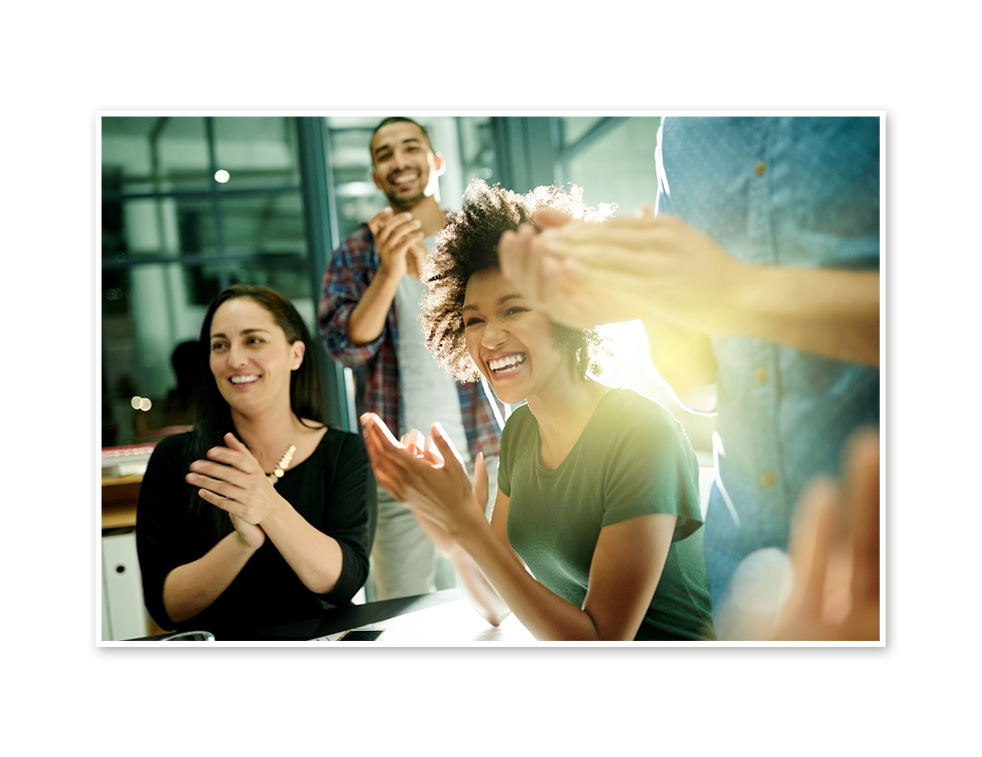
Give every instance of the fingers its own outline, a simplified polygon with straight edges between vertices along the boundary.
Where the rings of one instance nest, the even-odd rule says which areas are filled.
[[[546,206],[535,211],[534,216],[535,223],[541,228],[556,228],[564,225],[573,220],[571,216],[558,210]]]
[[[530,227],[522,224],[517,231],[505,231],[499,240],[498,253],[502,272],[508,280],[520,290],[525,297],[535,302],[541,301],[538,295],[539,270],[539,251],[531,245],[537,233]]]
[[[373,236],[377,238],[386,222],[394,215],[394,211],[390,206],[386,206],[374,216],[368,223],[369,228]]]
[[[402,436],[401,443],[415,456],[420,456],[424,453],[426,442],[424,435],[418,429],[413,429]]]
[[[498,250],[502,273],[530,302],[562,318],[566,304],[560,293],[557,281],[562,271],[563,260],[549,252],[554,231],[548,230],[538,235],[532,227],[523,224],[517,231],[506,231],[499,240]]]
[[[880,462],[879,435],[874,432],[862,432],[850,443],[846,465],[846,492],[850,523],[849,529],[852,570],[850,589],[855,601],[879,599],[880,552]]]
[[[612,247],[630,251],[663,249],[672,246],[682,228],[677,220],[666,216],[654,216],[632,217],[625,216],[611,219],[600,223],[580,222],[571,223],[553,232],[556,242],[553,253],[567,255],[574,255],[581,257],[596,254],[596,251],[585,246],[590,245],[603,249]]]
[[[401,446],[400,442],[397,441],[394,436],[379,416],[374,413],[365,413],[360,416],[360,420],[363,430],[366,434],[371,433],[377,433],[385,440],[395,446]]]
[[[825,601],[825,583],[828,570],[836,510],[841,496],[837,487],[830,481],[821,479],[811,483],[804,494],[790,539],[789,550],[794,574],[794,588],[790,601],[793,608],[804,617],[818,620],[823,617]]]
[[[442,466],[445,461],[443,456],[434,442],[432,438],[426,438],[425,446],[423,458],[435,466]]]
[[[380,252],[384,250],[388,254],[391,250],[393,254],[401,250],[403,255],[410,245],[423,239],[422,233],[418,231],[423,224],[409,213],[400,213],[384,221],[380,227],[377,235],[373,233],[376,238],[376,242]]]
[[[440,423],[434,423],[431,428],[431,432],[432,438],[439,452],[442,456],[446,467],[452,465],[452,461],[456,462],[456,468],[463,470],[463,464],[461,455],[457,451]]]

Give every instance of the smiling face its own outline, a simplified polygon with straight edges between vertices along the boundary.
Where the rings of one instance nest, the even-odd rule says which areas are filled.
[[[500,400],[511,405],[545,394],[559,386],[558,382],[573,381],[568,359],[554,337],[553,325],[547,315],[532,308],[526,299],[511,286],[498,269],[492,268],[473,274],[468,281],[461,315],[468,354],[488,381]]]
[[[435,155],[426,136],[417,124],[409,122],[395,122],[379,128],[370,145],[373,165],[372,177],[376,185],[386,196],[393,207],[402,210],[410,209],[426,198],[431,175],[437,176],[443,159]]]
[[[302,364],[305,347],[302,341],[288,342],[284,331],[276,322],[271,313],[252,298],[238,297],[226,301],[215,311],[210,330],[209,365],[220,393],[234,413],[251,415],[270,408],[290,412],[290,393],[291,373]]]

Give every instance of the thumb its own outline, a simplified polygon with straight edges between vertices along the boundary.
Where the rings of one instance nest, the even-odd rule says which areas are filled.
[[[649,203],[645,202],[640,205],[639,212],[639,217],[647,219],[648,218],[654,218],[656,214],[654,209]]]
[[[479,452],[475,460],[473,492],[479,506],[486,512],[489,496],[489,480],[483,454]]]

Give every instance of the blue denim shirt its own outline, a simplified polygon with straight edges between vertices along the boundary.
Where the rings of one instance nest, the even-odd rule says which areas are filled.
[[[750,264],[880,270],[880,119],[875,117],[728,117],[666,118],[661,125],[656,156],[659,178],[659,211],[676,215],[711,237],[734,257]],[[711,495],[705,533],[706,558],[715,611],[741,558],[763,547],[786,548],[792,516],[805,484],[818,473],[838,473],[845,442],[858,427],[879,422],[880,394],[879,369],[821,357],[753,337],[713,338],[718,365],[718,411],[716,436],[717,480]]]

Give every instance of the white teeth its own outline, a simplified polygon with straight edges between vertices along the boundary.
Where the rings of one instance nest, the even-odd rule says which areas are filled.
[[[230,378],[231,383],[238,384],[254,382],[258,380],[258,376],[253,375],[249,376],[234,376]]]
[[[492,371],[499,371],[522,364],[526,359],[525,355],[518,354],[514,354],[499,358],[493,358],[488,361],[488,365]]]

